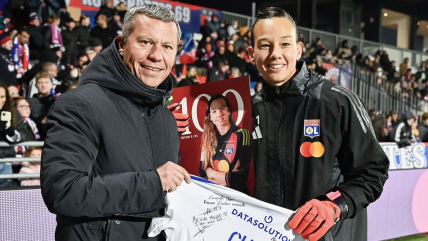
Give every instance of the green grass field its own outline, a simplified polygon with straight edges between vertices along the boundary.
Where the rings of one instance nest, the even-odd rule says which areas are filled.
[[[390,241],[428,241],[428,233],[424,233],[426,234],[420,234],[409,236],[398,238],[387,240]]]

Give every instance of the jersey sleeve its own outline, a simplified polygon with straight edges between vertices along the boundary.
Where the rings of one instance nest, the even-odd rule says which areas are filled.
[[[244,184],[246,188],[246,181],[248,176],[251,160],[252,154],[251,143],[251,139],[250,132],[247,130],[242,128],[237,131],[233,134],[237,135],[236,149],[236,153],[231,164],[229,172],[225,175],[227,185],[236,190],[241,190]]]

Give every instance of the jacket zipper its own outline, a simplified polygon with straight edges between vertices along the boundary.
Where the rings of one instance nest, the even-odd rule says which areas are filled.
[[[280,183],[281,201],[281,206],[283,206],[285,205],[284,198],[284,178],[285,180],[284,173],[284,167],[283,169],[281,158],[282,158],[281,151],[281,146],[280,144],[279,146],[280,150],[279,151],[279,156],[280,174]],[[281,145],[282,134],[282,124],[284,120],[285,112],[285,102],[286,101],[282,100],[282,112],[280,121],[279,136],[279,142]]]
[[[112,220],[108,219],[106,225],[106,229],[105,234],[104,241],[109,241],[110,239],[110,227],[111,229],[110,221]]]
[[[145,119],[145,115],[144,112],[142,112],[143,120],[147,130],[149,139],[151,154],[151,158],[153,169],[155,169],[154,160],[153,148],[152,147],[151,138],[149,130],[147,123]]]
[[[283,168],[281,164],[281,149],[280,145],[281,143],[282,133],[281,128],[282,130],[282,125],[285,113],[285,102],[282,98],[281,103],[282,101],[282,111],[280,120],[279,124],[278,139],[277,148],[278,152],[278,160],[279,168],[280,176],[279,174],[280,181],[279,185],[281,197],[280,204],[282,206],[284,206],[284,187],[283,183],[284,179],[283,174]],[[281,95],[280,88],[276,86],[276,94]]]

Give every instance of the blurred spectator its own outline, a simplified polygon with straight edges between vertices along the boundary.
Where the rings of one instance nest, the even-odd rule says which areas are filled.
[[[48,23],[48,17],[52,15],[59,15],[59,11],[61,7],[59,1],[57,0],[29,0],[29,7],[38,14],[39,18],[40,20],[41,18],[42,23]]]
[[[239,51],[244,48],[244,42],[242,38],[239,34],[240,33],[236,33],[234,34],[230,37],[231,41],[233,41],[234,48],[236,52]]]
[[[75,62],[78,51],[77,44],[78,37],[78,33],[76,29],[75,28],[76,24],[74,20],[71,17],[66,20],[65,26],[66,25],[65,29],[61,31],[62,37],[64,41],[65,50],[64,54],[64,58],[63,58],[67,64],[70,64],[74,66],[78,64]]]
[[[236,33],[239,33],[239,24],[238,20],[234,20],[228,27],[227,29],[228,35],[229,36],[231,36]]]
[[[89,61],[92,61],[94,57],[95,57],[97,53],[95,51],[94,47],[90,46],[88,46],[87,48],[86,46],[85,52],[87,56],[89,59]]]
[[[113,40],[117,35],[117,30],[108,26],[108,19],[106,15],[104,14],[99,14],[96,21],[98,25],[92,28],[90,34],[92,38],[96,38],[99,39],[102,43],[102,48],[104,49],[108,47],[112,42]]]
[[[196,67],[192,67],[194,66],[188,68],[184,79],[182,79],[178,82],[177,87],[188,86],[196,84],[199,84],[200,80],[198,75],[197,72]]]
[[[358,46],[357,45],[353,45],[351,49],[352,55],[358,55],[359,54],[358,50]]]
[[[77,36],[77,40],[76,43],[78,47],[78,50],[81,51],[89,45],[90,33],[90,17],[85,14],[81,14],[79,24],[80,22],[80,25],[76,27]]]
[[[390,69],[391,70],[387,71],[387,76],[388,80],[395,78],[396,78],[395,75],[396,72],[398,74],[397,76],[399,76],[399,75],[400,74],[396,71],[396,62],[394,61],[389,62],[391,63]]]
[[[51,77],[47,71],[41,71],[36,76],[36,87],[38,91],[38,94],[35,94],[34,97],[30,98],[29,101],[32,110],[31,117],[36,124],[40,134],[40,140],[44,140],[46,133],[46,117],[49,110],[55,100],[54,96],[50,93],[53,87],[53,84],[51,80]]]
[[[15,143],[20,141],[24,141],[28,138],[23,131],[24,127],[24,123],[20,114],[15,109],[6,86],[2,83],[0,83],[0,107],[2,118],[0,122],[0,142],[8,141],[7,142]],[[14,147],[0,147],[0,158],[12,157],[16,157],[16,153]],[[0,174],[12,174],[12,167],[10,163],[0,163]],[[0,179],[0,187],[14,186],[16,183],[9,179]]]
[[[96,54],[100,53],[101,52],[103,48],[103,44],[101,40],[97,38],[90,38],[89,41],[89,45],[87,46],[93,47],[94,50]]]
[[[28,101],[25,97],[19,96],[13,99],[14,106],[15,108],[20,114],[23,119],[24,123],[24,127],[22,132],[26,133],[27,138],[27,141],[32,141],[40,139],[39,131],[38,131],[36,123],[31,119],[31,110],[30,105]]]
[[[42,50],[42,34],[41,29],[42,29],[40,20],[38,16],[35,12],[30,13],[29,25],[27,26],[30,36],[31,36],[31,40],[29,43],[30,55],[30,59],[33,60],[37,60]]]
[[[325,74],[327,71],[323,66],[323,62],[321,58],[316,58],[316,62],[315,64],[316,66],[314,70],[317,74],[325,76]]]
[[[384,142],[388,140],[387,137],[387,131],[385,127],[385,118],[382,114],[378,114],[374,116],[372,120],[373,129],[377,140],[379,141],[377,142]]]
[[[212,45],[208,43],[207,43],[204,48],[203,48],[198,52],[195,64],[200,68],[204,68],[208,70],[209,69],[213,68],[213,61],[215,54],[215,53],[212,48]]]
[[[408,64],[409,58],[406,57],[402,63],[400,65],[400,70],[399,68],[400,74],[406,74],[408,69]]]
[[[200,32],[202,35],[202,39],[204,39],[208,36],[210,36],[212,31],[211,30],[209,26],[208,28],[208,21],[210,20],[206,19],[203,19],[203,22],[200,28]]]
[[[313,61],[315,59],[317,55],[321,55],[322,52],[325,51],[325,47],[322,44],[321,38],[317,37],[314,43],[312,43],[310,51],[311,53],[310,57]]]
[[[422,142],[428,142],[428,113],[426,112],[422,114],[422,119],[421,123],[417,127],[419,131],[419,137]]]
[[[7,86],[7,87],[10,97],[10,98],[14,99],[13,98],[20,96],[19,93],[19,92],[18,88],[14,85],[11,85]]]
[[[215,15],[212,15],[211,21],[207,23],[207,25],[211,31],[211,33],[216,32],[219,30],[220,26],[219,18],[218,15],[214,14]]]
[[[115,10],[120,17],[121,22],[123,23],[124,21],[124,17],[127,11],[127,7],[125,3],[124,2],[120,2],[116,5]]]
[[[52,48],[57,47],[61,48],[62,52],[63,51],[65,50],[63,40],[61,33],[61,29],[59,28],[60,20],[58,16],[59,15],[50,15],[48,18],[48,24],[44,25],[41,30],[42,36],[42,50],[45,51]]]
[[[352,53],[348,45],[348,41],[347,40],[343,40],[340,44],[336,51],[336,54],[339,55],[341,54],[340,58],[343,59],[345,59],[351,56],[352,54]]]
[[[220,61],[218,67],[217,66],[213,67],[208,70],[207,78],[207,82],[217,81],[220,80],[227,79],[228,77],[229,66],[227,62]]]
[[[62,94],[77,87],[78,85],[78,81],[75,79],[71,77],[67,77],[60,86],[57,87],[58,93]]]
[[[0,34],[7,33],[9,32],[10,28],[11,15],[9,11],[5,10],[0,15]]]
[[[416,140],[412,130],[412,127],[415,121],[415,117],[413,113],[409,111],[403,113],[401,118],[401,122],[390,132],[390,139],[396,142],[399,147],[400,148],[408,146],[410,146],[412,142],[415,142]]]
[[[218,32],[218,39],[222,39],[224,40],[228,39],[229,35],[228,35],[226,23],[223,21],[220,22],[220,27],[217,32]]]
[[[393,68],[391,61],[390,62],[388,54],[386,50],[382,50],[381,52],[380,50],[380,64],[384,71],[388,73],[392,72]]]
[[[6,85],[13,85],[18,86],[18,82],[16,78],[16,70],[11,58],[11,51],[13,47],[12,39],[6,34],[0,34],[0,83],[2,83]]]
[[[20,169],[19,173],[22,174],[33,174],[40,173],[40,171],[41,167],[40,162],[31,162],[27,163],[29,164],[28,166],[24,166]],[[20,182],[21,186],[40,186],[40,178],[29,178],[25,179],[20,179]],[[30,147],[27,152],[27,157],[36,158],[41,158],[42,152],[42,148],[40,147]]]
[[[17,72],[16,79],[20,79],[25,72],[31,67],[29,62],[30,58],[30,54],[28,45],[30,37],[29,29],[23,28],[18,31],[17,36],[13,39],[12,58],[15,68]]]
[[[114,16],[116,12],[114,8],[113,10],[113,1],[109,0],[106,0],[102,6],[101,6],[99,11],[97,13],[95,17],[96,20],[97,18],[97,22],[98,24],[98,19],[100,15],[103,15],[107,17],[106,22],[110,21]]]
[[[239,68],[235,67],[232,67],[230,73],[231,71],[230,76],[230,78],[237,78],[241,76],[241,72],[240,72]]]

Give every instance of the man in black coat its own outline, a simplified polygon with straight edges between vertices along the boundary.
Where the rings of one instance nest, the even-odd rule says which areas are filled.
[[[102,41],[102,45],[103,49],[107,48],[111,43],[114,38],[118,35],[118,30],[108,25],[107,15],[101,14],[97,17],[96,21],[98,25],[92,28],[90,34],[92,38],[96,38]]]
[[[172,91],[172,82],[169,75],[174,64],[181,32],[172,10],[157,4],[145,4],[129,10],[125,17],[123,35],[119,35],[110,46],[95,57],[83,72],[77,88],[68,91],[59,97],[52,107],[47,119],[48,131],[42,156],[41,187],[42,195],[49,210],[57,215],[56,240],[166,240],[163,236],[149,238],[146,231],[153,217],[163,217],[165,206],[165,192],[177,190],[183,179],[190,183],[190,175],[179,164],[179,140],[175,117],[164,105]],[[131,19],[135,19],[134,24],[130,23]]]
[[[18,83],[16,77],[16,70],[11,58],[11,52],[13,45],[12,40],[9,35],[5,34],[0,34],[0,82],[4,83],[6,86],[13,85],[18,86]]]

